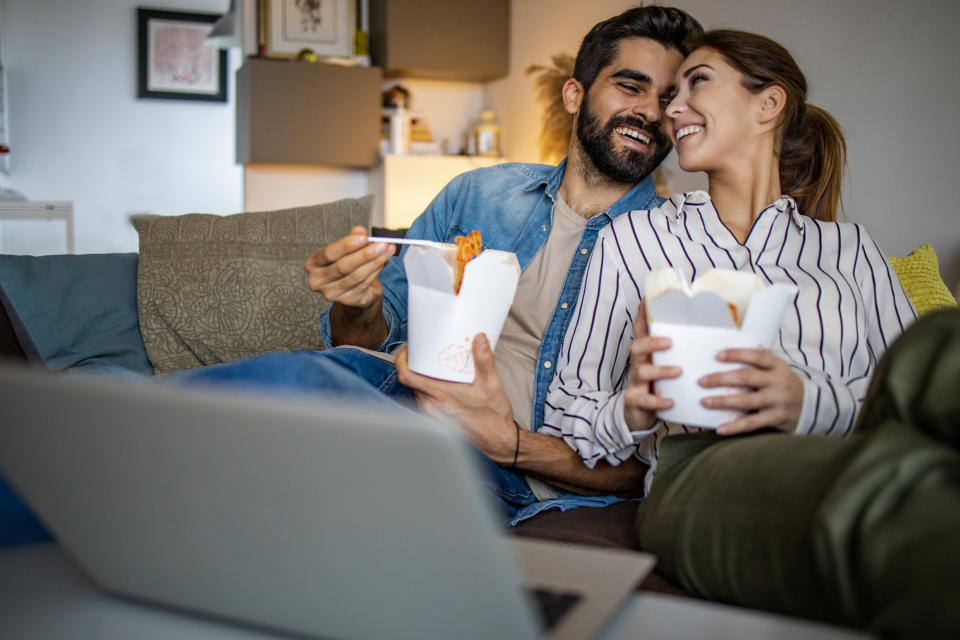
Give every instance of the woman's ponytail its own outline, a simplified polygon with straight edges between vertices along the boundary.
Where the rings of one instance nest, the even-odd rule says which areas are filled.
[[[802,213],[818,220],[835,221],[842,206],[842,183],[846,162],[846,143],[841,129],[834,117],[821,108],[806,103],[798,123],[784,128],[779,157],[779,172],[782,192],[793,197]]]

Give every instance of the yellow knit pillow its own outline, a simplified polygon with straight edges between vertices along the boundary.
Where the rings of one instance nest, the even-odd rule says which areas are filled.
[[[920,316],[937,309],[957,306],[957,302],[952,295],[940,276],[937,256],[933,247],[929,244],[923,244],[905,257],[892,257],[888,258],[908,296]]]

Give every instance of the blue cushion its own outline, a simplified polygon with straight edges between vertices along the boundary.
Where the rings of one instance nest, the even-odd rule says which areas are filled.
[[[29,361],[55,372],[77,367],[112,369],[119,367],[142,374],[154,374],[140,335],[136,293],[138,257],[136,253],[117,254],[60,255],[35,257],[0,255],[0,301],[6,310],[18,339]]]
[[[51,536],[26,506],[7,484],[2,474],[0,474],[0,546],[18,544],[22,544],[49,540]]]

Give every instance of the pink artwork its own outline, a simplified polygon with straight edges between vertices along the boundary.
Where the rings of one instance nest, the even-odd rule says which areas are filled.
[[[185,88],[195,91],[202,90],[215,92],[217,87],[217,51],[204,43],[209,27],[205,25],[196,26],[155,21],[150,27],[153,33],[150,63],[151,69],[149,87],[155,90],[175,90]]]
[[[226,101],[226,51],[209,45],[206,39],[218,15],[212,14],[145,9],[137,9],[139,23],[138,38],[138,97],[186,100]]]

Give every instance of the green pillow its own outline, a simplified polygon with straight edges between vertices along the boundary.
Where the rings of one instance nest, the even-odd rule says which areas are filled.
[[[133,223],[140,237],[140,256],[137,293],[141,330],[148,355],[158,374],[164,375],[182,370],[249,357],[272,351],[324,348],[317,317],[328,305],[322,295],[309,289],[303,263],[314,250],[349,233],[352,226],[369,226],[372,206],[372,196],[269,212],[251,212],[226,216],[191,214],[176,216],[134,216]]]
[[[137,254],[106,254],[35,256],[0,255],[0,298],[22,348],[31,363],[55,371],[78,367],[95,368],[119,367],[148,375],[153,373],[140,334],[136,302]]]

